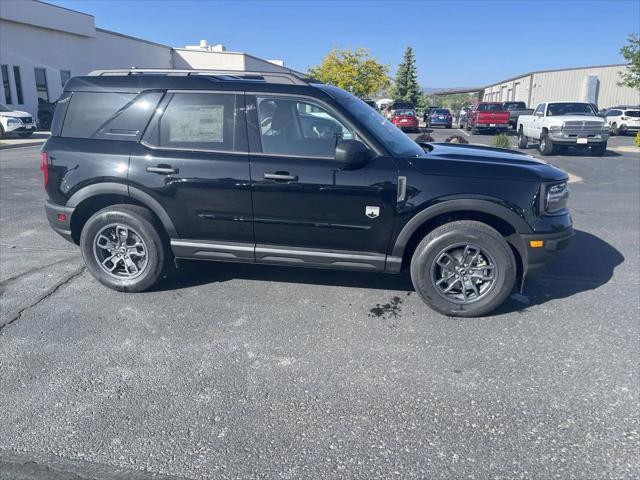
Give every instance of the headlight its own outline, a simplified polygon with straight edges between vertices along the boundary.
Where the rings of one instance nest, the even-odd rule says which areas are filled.
[[[550,127],[550,131],[555,132],[563,131],[562,130],[563,126],[561,125],[555,125]]]
[[[604,123],[601,128],[605,131],[609,131],[610,130],[610,126],[608,124]]]
[[[16,118],[9,118],[7,121],[7,125],[9,126],[14,125],[21,125],[21,121]]]
[[[564,209],[566,209],[570,191],[566,182],[561,182],[563,183],[548,184],[544,186],[543,205],[543,211],[546,213],[555,213]]]

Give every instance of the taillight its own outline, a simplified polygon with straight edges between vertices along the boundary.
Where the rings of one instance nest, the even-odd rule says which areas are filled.
[[[40,155],[41,157],[41,163],[40,170],[41,170],[43,174],[44,186],[46,187],[48,184],[49,177],[48,162],[48,155],[45,151],[41,151]]]

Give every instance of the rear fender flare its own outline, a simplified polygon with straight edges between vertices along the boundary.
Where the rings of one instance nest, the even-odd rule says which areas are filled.
[[[134,187],[130,187],[125,184],[112,182],[89,185],[79,190],[72,195],[67,203],[67,207],[76,208],[79,204],[88,199],[100,195],[111,194],[129,197],[139,202],[153,212],[158,218],[162,224],[170,238],[179,238],[172,220],[162,206],[152,197],[148,194]]]

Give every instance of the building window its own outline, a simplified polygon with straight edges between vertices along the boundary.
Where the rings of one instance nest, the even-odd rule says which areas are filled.
[[[13,66],[14,77],[16,90],[17,99],[17,103],[21,105],[24,104],[24,103],[21,78],[20,67],[18,66]]]
[[[2,81],[3,85],[5,104],[12,104],[10,84],[8,69],[8,65],[1,65]]]
[[[37,95],[38,99],[38,103],[49,102],[49,97],[47,85],[46,68],[34,68]]]
[[[66,70],[61,70],[60,73],[61,82],[62,88],[70,78],[71,76],[71,72]]]

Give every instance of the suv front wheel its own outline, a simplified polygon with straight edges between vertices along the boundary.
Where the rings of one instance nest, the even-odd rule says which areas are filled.
[[[411,263],[411,276],[414,287],[422,299],[434,310],[449,316],[471,317],[485,315],[501,305],[513,290],[516,276],[516,265],[514,255],[506,241],[501,234],[484,223],[473,221],[456,221],[438,227],[430,233],[420,242],[415,251]]]
[[[139,292],[150,288],[160,280],[163,275],[165,266],[170,254],[159,232],[159,227],[153,216],[147,209],[137,206],[124,204],[111,206],[99,211],[89,218],[82,230],[80,241],[80,247],[86,265],[91,274],[104,285],[118,291]]]

